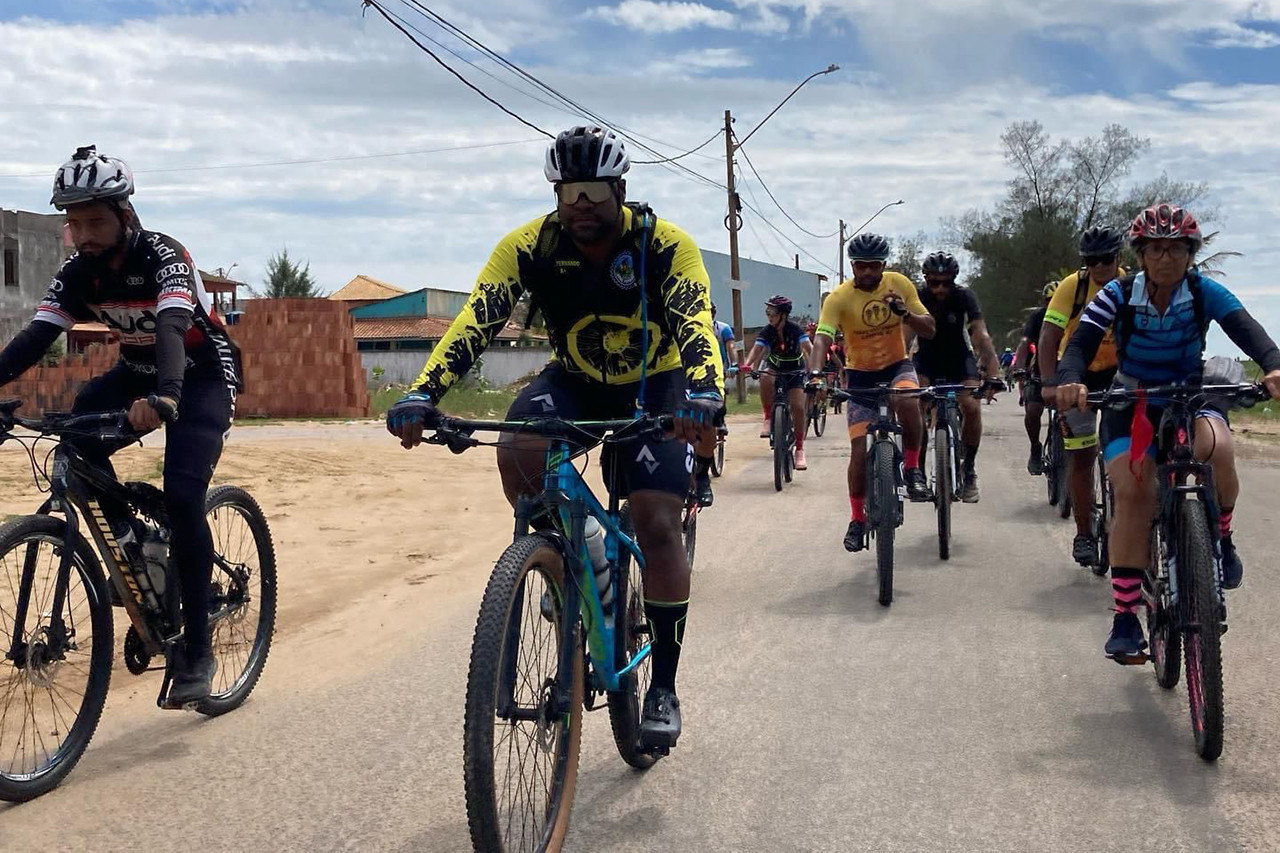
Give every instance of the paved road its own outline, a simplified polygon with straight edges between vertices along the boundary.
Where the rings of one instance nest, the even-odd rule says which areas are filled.
[[[744,427],[735,432],[716,507],[704,516],[681,686],[687,728],[678,751],[644,775],[629,770],[615,756],[605,715],[588,715],[569,846],[570,850],[915,851],[1219,851],[1280,849],[1280,643],[1275,615],[1280,589],[1267,532],[1276,529],[1280,473],[1264,459],[1243,462],[1246,503],[1237,513],[1249,583],[1233,597],[1231,632],[1226,638],[1227,740],[1223,760],[1208,766],[1193,754],[1182,691],[1160,691],[1148,668],[1118,668],[1100,656],[1110,618],[1107,586],[1068,559],[1071,530],[1043,503],[1041,481],[1026,476],[1018,409],[1006,402],[984,409],[989,429],[980,460],[982,502],[957,508],[954,558],[938,562],[929,507],[912,506],[900,535],[897,599],[890,610],[876,604],[871,558],[846,554],[839,543],[847,520],[843,467],[846,450],[839,425],[809,448],[810,466],[784,494],[773,493],[765,446]],[[117,850],[467,850],[460,737],[467,652],[484,571],[433,601],[421,624],[388,644],[374,641],[376,614],[362,627],[283,643],[252,701],[234,715],[215,720],[154,711],[150,684],[111,699],[100,734],[63,788],[29,805],[0,808],[0,849]],[[313,664],[329,654],[359,662],[330,671]],[[308,678],[281,680],[299,659],[313,662]]]

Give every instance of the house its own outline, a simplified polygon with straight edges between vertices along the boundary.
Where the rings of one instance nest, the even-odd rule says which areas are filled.
[[[37,306],[44,297],[51,279],[71,251],[71,247],[63,227],[64,217],[59,214],[45,214],[0,209],[0,250],[3,260],[3,283],[0,287],[0,344],[8,341],[33,317]]]
[[[405,290],[385,282],[361,274],[356,276],[344,286],[327,297],[328,299],[347,303],[349,308],[356,308],[405,294]]]

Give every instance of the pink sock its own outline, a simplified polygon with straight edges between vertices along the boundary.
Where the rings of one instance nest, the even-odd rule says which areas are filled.
[[[904,458],[905,468],[910,469],[920,467],[920,460],[921,450],[918,448],[904,448]]]
[[[852,516],[851,520],[866,522],[866,500],[865,496],[859,497],[850,496],[850,500]]]
[[[1220,536],[1225,537],[1230,536],[1232,531],[1233,511],[1233,509],[1223,509],[1220,514]]]
[[[1112,580],[1114,604],[1115,611],[1119,613],[1138,613],[1142,600],[1142,570],[1117,567],[1112,567]]]

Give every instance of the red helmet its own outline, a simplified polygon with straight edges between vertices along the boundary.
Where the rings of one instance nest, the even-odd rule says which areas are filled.
[[[1140,213],[1135,219],[1129,229],[1128,236],[1129,241],[1135,248],[1152,239],[1184,239],[1189,243],[1193,254],[1198,251],[1203,243],[1203,236],[1198,224],[1193,215],[1178,206],[1162,203],[1148,208]]]
[[[788,314],[792,311],[793,305],[792,300],[784,295],[778,294],[768,299],[765,303],[767,307],[773,307],[784,313]]]

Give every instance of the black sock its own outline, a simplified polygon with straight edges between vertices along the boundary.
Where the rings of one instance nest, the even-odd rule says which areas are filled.
[[[674,690],[676,677],[688,609],[688,600],[678,602],[662,602],[650,600],[645,600],[645,610],[650,626],[652,642],[652,685]]]
[[[978,445],[966,446],[965,451],[964,469],[966,473],[971,473],[974,471],[975,459],[979,449]]]
[[[1033,456],[1037,456],[1041,455],[1042,451],[1042,443],[1037,440],[1032,442],[1031,443],[1031,452]]]
[[[699,477],[707,474],[713,462],[713,458],[700,455],[696,455],[696,459],[697,465],[696,472]]]

